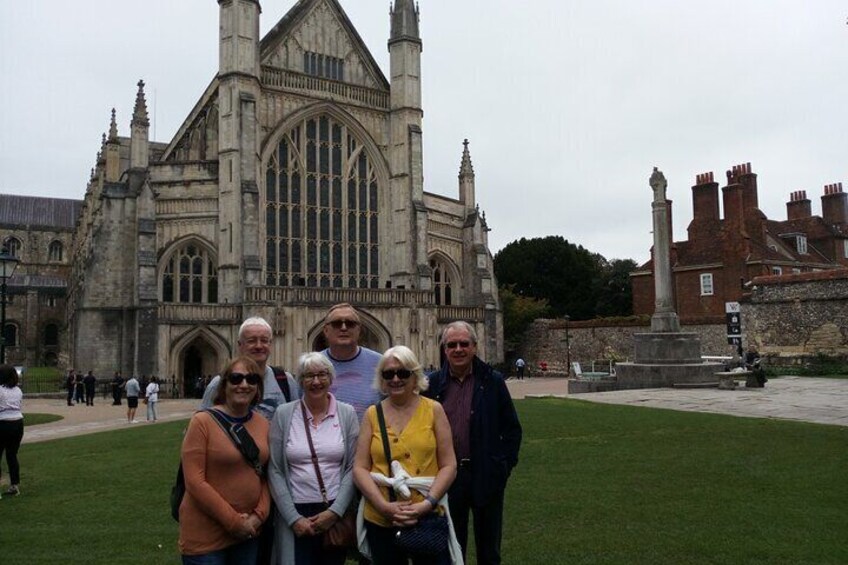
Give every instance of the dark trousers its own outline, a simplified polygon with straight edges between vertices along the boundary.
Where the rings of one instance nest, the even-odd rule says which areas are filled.
[[[85,399],[86,405],[93,406],[95,397],[95,388],[91,387],[85,387]]]
[[[471,500],[472,484],[472,476],[470,467],[459,467],[455,481],[449,491],[449,507],[457,539],[461,547],[464,561],[467,549],[468,537],[469,513],[473,514],[474,534],[476,553],[476,562],[480,565],[499,565],[501,561],[500,549],[501,545],[502,524],[504,495],[502,491],[488,498],[485,504],[480,506],[473,505]]]
[[[20,468],[17,455],[22,439],[24,430],[23,419],[17,420],[0,420],[0,460],[5,452],[10,475],[10,481],[12,485],[16,485],[20,484]]]
[[[344,549],[324,549],[323,544],[323,533],[315,536],[301,537],[295,536],[295,565],[344,565],[348,552]],[[305,504],[294,504],[298,513],[305,517],[311,517],[325,510],[326,506],[322,503],[309,503]]]
[[[394,538],[398,528],[387,528],[365,521],[366,535],[371,554],[371,561],[373,565],[407,565],[410,558],[413,565],[450,565],[450,552],[446,550],[444,555],[436,556],[417,556],[405,553],[397,548],[394,543]]]
[[[74,398],[77,403],[80,403],[84,401],[84,388],[82,384],[79,384],[75,386],[75,391]]]
[[[120,387],[113,385],[112,391],[113,401],[113,405],[122,405],[121,401],[122,393]]]
[[[72,385],[68,388],[67,395],[67,403],[68,407],[73,405],[73,401],[75,389],[73,385]]]

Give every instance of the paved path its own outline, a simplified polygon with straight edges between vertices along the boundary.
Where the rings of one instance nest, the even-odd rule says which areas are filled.
[[[734,391],[713,389],[645,389],[571,395],[572,398],[594,402],[643,406],[688,411],[710,412],[749,417],[767,417],[848,426],[848,379],[826,379],[803,377],[781,377],[769,381],[764,389],[738,388]],[[67,406],[64,399],[24,399],[24,413],[49,413],[63,416],[63,420],[26,429],[23,444],[133,426],[149,426],[157,424],[145,422],[146,407],[142,404],[138,407],[137,424],[128,424],[126,420],[126,405],[113,407],[109,401],[98,398],[94,407],[82,405]],[[521,380],[509,379],[508,386],[514,398],[541,396],[566,397],[567,381],[561,378],[537,378]],[[159,402],[159,421],[170,421],[189,418],[200,404],[197,399],[179,400],[165,400]]]

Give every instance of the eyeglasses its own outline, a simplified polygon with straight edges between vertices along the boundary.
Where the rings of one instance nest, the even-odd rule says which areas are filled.
[[[408,379],[412,374],[411,370],[405,369],[396,369],[392,370],[383,370],[381,374],[382,378],[387,381],[390,381],[396,376],[403,380]]]
[[[234,372],[229,374],[227,378],[228,382],[233,385],[239,385],[245,380],[247,381],[248,385],[255,386],[259,384],[261,380],[261,376],[257,374],[253,373],[246,374],[242,373]]]
[[[332,326],[336,330],[340,329],[345,326],[349,329],[353,329],[359,326],[359,322],[355,320],[338,319],[327,322],[328,325]]]
[[[305,383],[313,380],[317,380],[323,382],[329,380],[329,372],[325,371],[320,371],[320,372],[305,374],[303,375],[302,379]]]
[[[450,341],[445,343],[445,348],[448,349],[462,348],[464,349],[470,347],[471,343],[470,341],[465,340],[461,341]]]

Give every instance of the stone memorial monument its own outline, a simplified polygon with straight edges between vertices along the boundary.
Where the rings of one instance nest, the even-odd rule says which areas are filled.
[[[653,261],[655,288],[655,311],[651,319],[651,332],[634,334],[633,361],[616,364],[617,388],[622,389],[669,387],[678,384],[715,382],[714,373],[722,369],[722,364],[702,362],[700,337],[694,333],[682,332],[674,304],[670,258],[670,248],[672,237],[669,219],[669,204],[666,197],[667,182],[663,174],[655,167],[649,181],[653,194],[652,212],[654,241],[653,252]]]

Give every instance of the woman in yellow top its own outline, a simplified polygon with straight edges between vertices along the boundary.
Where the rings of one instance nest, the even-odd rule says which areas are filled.
[[[353,469],[353,480],[365,498],[363,515],[367,542],[374,565],[406,564],[410,558],[415,565],[451,563],[451,557],[448,551],[437,557],[424,557],[407,554],[395,546],[394,541],[398,528],[415,525],[420,517],[434,511],[445,512],[439,504],[456,476],[456,462],[449,423],[441,405],[419,395],[419,391],[426,390],[428,383],[420,364],[411,350],[403,345],[386,350],[377,366],[374,385],[386,398],[381,401],[392,459],[400,464],[410,477],[429,477],[433,479],[426,495],[412,489],[408,498],[399,495],[395,502],[390,501],[387,487],[379,487],[370,473],[391,477],[390,464],[386,460],[376,407],[372,406],[367,409],[361,425]]]

